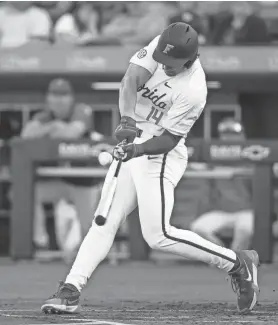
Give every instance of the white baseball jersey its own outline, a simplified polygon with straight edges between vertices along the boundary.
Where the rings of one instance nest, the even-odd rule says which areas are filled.
[[[196,120],[200,115],[206,103],[207,90],[205,76],[199,60],[196,60],[192,67],[173,77],[167,77],[161,65],[151,58],[158,41],[158,36],[146,47],[142,49],[131,58],[130,62],[143,67],[151,72],[152,76],[145,85],[141,86],[137,92],[137,101],[135,109],[135,117],[138,127],[144,131],[141,136],[134,139],[134,143],[144,143],[155,135],[160,136],[165,129],[172,133],[183,137],[176,147],[166,154],[152,155],[143,155],[122,163],[117,179],[117,184],[107,216],[107,223],[101,228],[93,221],[92,225],[82,244],[69,274],[66,279],[66,283],[71,283],[81,291],[96,268],[110,250],[114,238],[120,226],[138,205],[139,215],[143,237],[150,247],[166,252],[185,257],[187,259],[199,260],[216,266],[229,272],[235,264],[237,257],[234,252],[224,247],[213,244],[190,231],[174,227],[170,221],[174,203],[174,191],[178,183],[183,176],[187,165],[187,149],[183,140]],[[107,199],[107,192],[110,188],[119,163],[114,159],[106,176],[102,191],[100,203],[95,215],[101,212],[102,203]]]
[[[162,134],[165,129],[173,134],[186,137],[191,128],[200,115],[206,103],[207,92],[206,79],[204,71],[199,60],[196,60],[190,69],[185,70],[176,76],[170,77],[165,74],[162,64],[160,64],[153,59],[152,55],[157,45],[160,36],[158,36],[151,41],[149,45],[143,48],[139,51],[130,59],[130,63],[138,65],[148,70],[152,75],[148,82],[139,88],[137,94],[137,101],[135,111],[135,119],[139,128],[150,134],[158,136]]]

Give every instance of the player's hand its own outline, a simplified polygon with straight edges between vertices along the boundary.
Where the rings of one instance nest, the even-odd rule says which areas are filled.
[[[67,128],[67,124],[65,122],[61,121],[54,121],[50,123],[49,124],[50,129],[49,136],[52,138],[63,138],[65,134]]]
[[[65,122],[56,120],[57,121],[54,121],[49,123],[49,127],[52,133],[53,132],[60,131],[65,129],[67,125]]]
[[[130,143],[128,144],[120,143],[114,148],[113,155],[116,160],[122,159],[123,162],[125,162],[133,158],[141,156],[144,154],[142,150],[142,146],[138,144]]]
[[[122,148],[122,143],[119,143],[113,150],[113,157],[117,160],[124,159],[126,155],[126,154]]]
[[[124,116],[121,119],[120,123],[116,129],[115,131],[115,135],[118,141],[122,142],[123,140],[127,140],[128,143],[130,143],[134,140],[138,133],[138,129],[136,126],[136,121],[130,117]]]

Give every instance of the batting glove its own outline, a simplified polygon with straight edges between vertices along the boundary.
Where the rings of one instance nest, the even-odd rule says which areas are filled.
[[[127,140],[128,143],[134,142],[133,141],[137,135],[138,131],[138,129],[136,126],[136,122],[133,118],[125,116],[124,115],[121,119],[120,123],[116,129],[115,131],[115,135],[118,141],[122,142],[123,140]]]
[[[142,156],[144,153],[140,144],[136,144],[132,143],[128,144],[124,144],[120,143],[114,148],[113,155],[116,160],[122,159],[123,162],[126,162],[131,159],[137,157]]]

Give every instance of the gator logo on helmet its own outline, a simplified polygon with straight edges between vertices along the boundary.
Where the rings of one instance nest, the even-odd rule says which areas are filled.
[[[164,50],[163,49],[163,53],[168,54],[170,50],[174,48],[174,46],[170,44],[167,44]]]
[[[144,58],[147,54],[146,48],[145,50],[144,48],[142,49],[138,52],[137,57],[140,59]]]

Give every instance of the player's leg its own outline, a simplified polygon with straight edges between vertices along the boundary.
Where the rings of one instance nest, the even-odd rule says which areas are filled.
[[[231,245],[231,249],[236,250],[248,249],[250,248],[253,235],[254,231],[254,216],[252,211],[250,210],[244,210],[239,212],[235,213],[235,217],[234,234],[233,241]]]
[[[230,250],[212,243],[193,232],[189,230],[179,229],[170,225],[170,217],[172,212],[174,200],[174,186],[168,179],[151,178],[148,180],[141,180],[139,186],[136,182],[138,200],[139,212],[142,230],[143,235],[150,247],[179,255],[189,259],[202,261],[208,264],[212,264],[229,272],[233,267],[236,261],[236,254]]]
[[[43,204],[48,203],[53,203],[54,205],[58,202],[60,198],[62,198],[66,195],[64,186],[63,186],[62,182],[58,181],[39,181],[35,183],[34,196],[34,239],[33,237],[34,242],[38,247],[42,247],[47,246],[49,241],[48,234],[46,228],[46,217],[44,211]]]
[[[158,175],[157,170],[159,165],[159,161],[142,159],[142,172],[139,172],[135,162],[133,175],[138,197],[138,202],[141,225],[144,238],[149,244],[153,248],[176,254],[184,257],[188,259],[197,260],[213,265],[230,273],[236,285],[239,295],[241,299],[238,299],[238,307],[240,311],[248,310],[253,308],[257,300],[257,293],[258,289],[257,280],[257,273],[258,257],[256,252],[244,252],[237,255],[234,251],[214,244],[210,242],[191,231],[176,228],[170,225],[170,221],[174,200],[174,189],[178,181],[184,173],[185,165],[182,169],[182,161],[170,158],[167,166],[167,156],[164,156],[161,161]],[[244,280],[249,278],[249,273],[251,276],[250,282]]]
[[[71,191],[73,199],[74,204],[75,204],[83,235],[84,236],[86,235],[91,225],[94,214],[97,208],[100,197],[101,192],[101,188],[99,185],[95,186],[77,186],[71,185]]]
[[[82,243],[74,263],[65,281],[60,287],[58,291],[54,296],[49,298],[42,307],[42,310],[46,312],[77,312],[79,309],[79,298],[81,290],[84,288],[92,274],[101,261],[106,257],[113,243],[117,231],[120,225],[125,219],[134,209],[137,205],[137,201],[135,189],[129,170],[129,162],[122,165],[118,178],[117,186],[113,201],[108,216],[107,221],[104,226],[99,226],[93,221],[92,225]],[[111,166],[105,180],[104,187],[108,184],[113,175],[113,169]]]
[[[71,263],[75,257],[82,240],[82,235],[80,223],[78,215],[75,206],[71,203],[66,202],[65,200],[61,200],[55,207],[55,230],[57,243],[59,247],[62,251],[64,260],[67,263]]]
[[[189,229],[211,242],[220,246],[224,246],[224,244],[217,234],[222,232],[221,231],[229,229],[233,230],[233,226],[234,224],[231,220],[231,215],[223,211],[215,211],[217,210],[205,213],[192,222]]]

